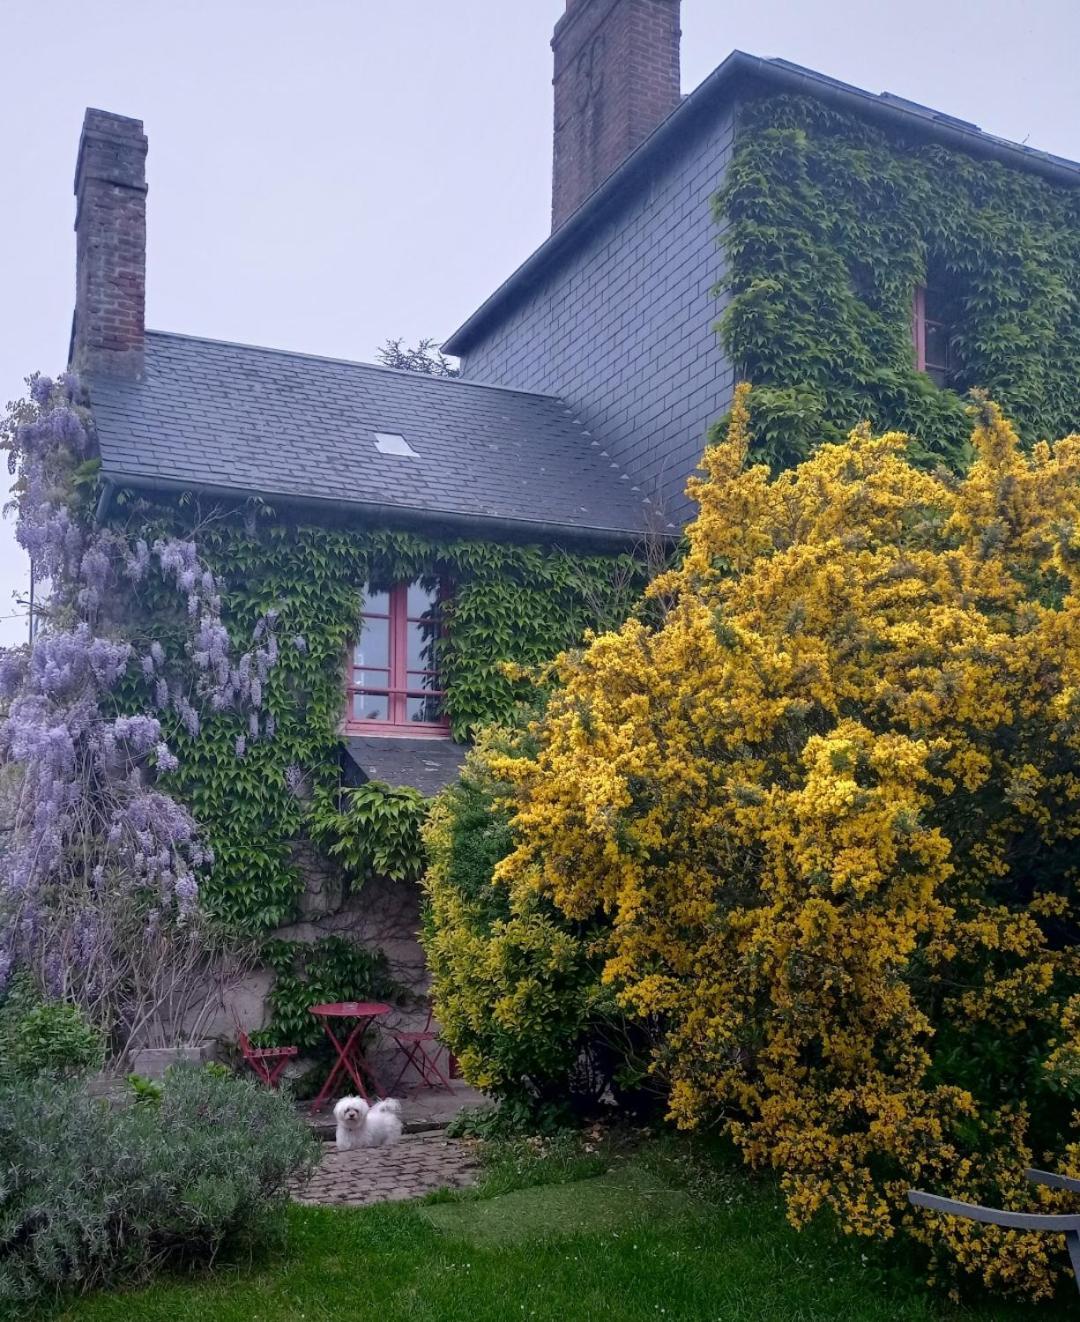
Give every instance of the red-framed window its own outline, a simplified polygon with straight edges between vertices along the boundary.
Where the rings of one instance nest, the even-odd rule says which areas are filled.
[[[952,314],[946,294],[935,285],[916,287],[913,308],[913,336],[917,369],[929,375],[939,387],[945,388],[950,385],[955,368],[953,348]]]
[[[418,734],[449,737],[449,721],[445,711],[445,694],[439,674],[438,655],[443,632],[443,609],[447,595],[446,586],[419,580],[382,589],[364,585],[359,636],[351,651],[347,690],[346,727],[371,733]]]

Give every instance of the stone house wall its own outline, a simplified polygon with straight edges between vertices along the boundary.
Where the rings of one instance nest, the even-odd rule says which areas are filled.
[[[427,1013],[424,1000],[429,980],[424,953],[418,939],[422,898],[419,884],[376,877],[351,893],[340,868],[304,841],[295,845],[295,860],[305,884],[295,921],[276,929],[272,937],[286,941],[312,943],[324,937],[339,936],[369,948],[379,947],[386,953],[392,976],[410,993],[413,1004],[396,1009],[388,1022],[421,1027]],[[267,1025],[271,1016],[268,998],[275,974],[267,969],[257,969],[226,991],[222,1005],[206,1025],[206,1037],[226,1041],[235,1040],[237,1026],[251,1033]],[[388,1049],[377,1047],[373,1053],[374,1065],[387,1064]]]

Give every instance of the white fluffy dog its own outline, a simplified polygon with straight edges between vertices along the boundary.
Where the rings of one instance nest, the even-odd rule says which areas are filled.
[[[334,1115],[336,1122],[336,1145],[339,1150],[348,1150],[356,1148],[388,1146],[399,1141],[404,1127],[400,1115],[400,1102],[392,1098],[379,1101],[371,1105],[361,1097],[347,1096],[340,1099],[335,1106]]]

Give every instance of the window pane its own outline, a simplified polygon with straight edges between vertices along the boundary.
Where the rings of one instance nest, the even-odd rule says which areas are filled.
[[[352,701],[352,721],[387,721],[389,713],[389,700],[387,694],[354,693]]]
[[[442,691],[444,687],[439,672],[426,668],[407,672],[406,685],[409,691],[423,690],[428,691]]]
[[[382,690],[390,687],[390,672],[386,669],[353,669],[353,687],[361,689],[369,689]]]
[[[419,581],[408,585],[407,596],[407,615],[412,618],[417,618],[436,614],[438,610],[439,593],[437,588],[424,588]]]
[[[437,668],[439,627],[437,622],[422,622],[409,621],[407,628],[407,664],[409,669],[422,669],[433,670]]]
[[[943,324],[927,321],[925,331],[925,357],[928,365],[947,366],[948,342],[948,329]]]
[[[389,593],[385,591],[372,591],[366,583],[362,590],[362,612],[379,615],[387,615],[389,611]]]
[[[363,667],[389,667],[389,622],[385,619],[374,618],[361,620],[361,636],[354,649],[354,664]]]
[[[407,719],[412,722],[436,724],[443,721],[442,698],[433,696],[428,698],[419,698],[411,697],[407,699]]]
[[[409,671],[407,677],[407,687],[410,692],[414,692],[418,690],[436,692],[443,690],[438,672]]]

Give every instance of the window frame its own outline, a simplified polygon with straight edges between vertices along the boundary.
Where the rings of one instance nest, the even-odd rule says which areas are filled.
[[[439,677],[438,670],[422,670],[408,666],[409,624],[422,622],[422,616],[410,617],[408,610],[409,589],[424,579],[414,579],[395,583],[384,589],[387,599],[386,612],[367,610],[368,592],[363,593],[359,615],[360,630],[348,649],[344,730],[350,734],[451,738],[449,717],[445,711],[437,722],[409,720],[408,703],[411,698],[446,698],[446,687],[420,689],[409,679]],[[362,639],[366,620],[385,620],[387,624],[387,666],[359,665],[356,658],[356,648]],[[354,715],[356,695],[386,696],[387,715],[386,719],[361,719]],[[445,635],[445,621],[440,615],[450,594],[449,585],[440,579],[435,600],[440,607],[439,638]],[[374,673],[385,674],[387,683],[356,682],[357,671],[363,671],[367,677]]]
[[[912,332],[917,370],[928,375],[940,389],[949,389],[955,370],[950,353],[952,324],[948,321],[927,318],[927,284],[921,282],[914,290],[912,310]],[[939,327],[943,332],[942,340],[945,345],[945,361],[941,363],[928,363],[927,358],[927,325]]]

